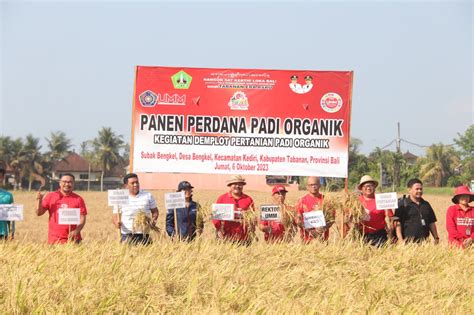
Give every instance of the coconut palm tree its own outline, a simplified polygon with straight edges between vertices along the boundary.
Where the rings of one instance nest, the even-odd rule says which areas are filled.
[[[28,190],[31,191],[32,183],[35,179],[41,182],[41,188],[45,185],[44,173],[43,162],[43,156],[40,151],[41,147],[39,144],[40,138],[35,138],[32,134],[28,134],[25,139],[24,148],[25,156],[26,160],[25,167],[25,174],[28,178]]]
[[[103,181],[104,175],[108,173],[112,168],[122,162],[122,158],[120,154],[120,150],[122,149],[124,143],[122,135],[117,135],[112,131],[110,127],[103,127],[99,132],[97,137],[92,141],[92,145],[94,152],[95,159],[101,168],[102,171],[101,176],[101,191],[103,191]]]
[[[454,169],[460,162],[459,156],[452,147],[445,146],[441,143],[431,145],[427,150],[427,156],[421,160],[420,167],[420,178],[428,185],[432,185],[436,187],[440,187],[446,184],[447,180],[453,173]]]

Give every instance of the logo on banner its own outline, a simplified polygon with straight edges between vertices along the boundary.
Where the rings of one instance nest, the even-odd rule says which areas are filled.
[[[184,71],[182,70],[178,72],[171,77],[172,82],[175,89],[189,89],[192,79],[192,77]]]
[[[140,102],[143,107],[152,107],[156,105],[157,101],[157,95],[151,91],[149,90],[147,90],[139,95]]]
[[[240,91],[236,91],[230,99],[228,103],[228,107],[229,106],[231,110],[247,110],[249,106],[248,99],[244,92]]]
[[[320,103],[323,110],[329,113],[334,113],[340,110],[343,104],[342,98],[336,93],[326,93],[321,99]]]

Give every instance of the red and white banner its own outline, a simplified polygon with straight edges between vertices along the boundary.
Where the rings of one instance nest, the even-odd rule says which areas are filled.
[[[347,177],[349,135],[353,71],[333,71],[269,70],[148,67],[138,66],[136,72],[132,134],[132,169],[137,172],[229,173],[272,175],[313,175],[329,177]]]

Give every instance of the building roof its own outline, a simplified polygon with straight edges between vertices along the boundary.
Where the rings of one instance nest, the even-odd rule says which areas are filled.
[[[52,169],[56,172],[89,172],[89,162],[81,156],[75,152],[71,152],[65,159],[55,163]],[[100,167],[91,166],[91,171],[95,172],[99,172],[101,171]]]
[[[403,154],[403,158],[407,160],[417,159],[419,157],[413,154],[408,151],[407,152]]]

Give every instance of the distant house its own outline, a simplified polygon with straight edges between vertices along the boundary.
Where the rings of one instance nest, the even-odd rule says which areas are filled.
[[[52,176],[52,180],[59,180],[64,173],[70,173],[74,175],[76,183],[83,182],[89,182],[100,181],[101,173],[101,169],[92,166],[88,161],[78,154],[72,151],[66,158],[58,162],[53,165]]]
[[[419,157],[413,154],[408,151],[402,155],[407,164],[411,166],[415,164],[417,159]]]

